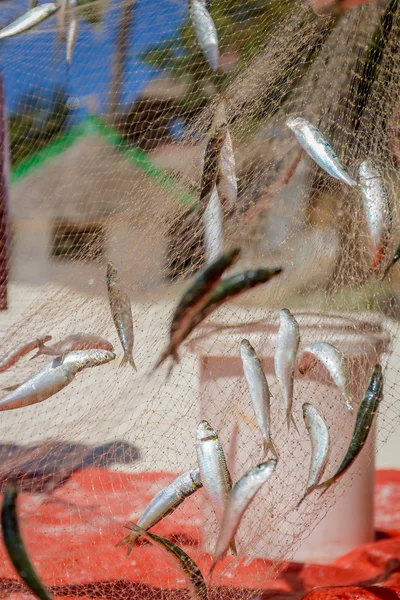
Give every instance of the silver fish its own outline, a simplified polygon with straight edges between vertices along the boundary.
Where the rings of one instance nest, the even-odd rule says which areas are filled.
[[[257,422],[263,438],[264,458],[270,450],[278,459],[278,454],[272,441],[271,436],[270,401],[270,393],[266,377],[259,359],[254,349],[247,339],[242,339],[240,346],[240,353],[244,372]]]
[[[342,353],[337,348],[330,344],[321,342],[313,344],[304,349],[304,352],[299,365],[299,373],[304,374],[312,368],[319,361],[326,367],[335,383],[342,393],[349,411],[353,411],[352,400],[348,390],[349,378],[346,362]]]
[[[373,258],[372,267],[375,270],[380,264],[385,252],[391,231],[392,219],[392,209],[390,199],[386,188],[379,173],[367,159],[359,166],[359,174],[366,215],[368,222],[369,230],[371,238],[371,250]]]
[[[17,35],[25,32],[39,24],[54,14],[59,8],[55,3],[49,2],[32,8],[5,27],[0,30],[0,39],[3,39]]]
[[[340,162],[340,161],[330,144],[323,136],[317,127],[316,127],[303,118],[291,118],[287,119],[286,124],[294,133],[298,141],[303,148],[315,162],[331,176],[343,182],[352,187],[359,187],[359,185],[347,172]]]
[[[78,29],[77,0],[68,0],[69,16],[68,14],[69,22],[67,33],[66,46],[66,60],[68,65],[70,65],[72,60],[72,56],[75,46],[77,37]]]
[[[217,541],[210,573],[213,571],[219,559],[225,555],[228,548],[238,529],[243,516],[246,510],[254,498],[261,488],[268,480],[274,472],[277,464],[278,460],[274,458],[260,464],[249,471],[235,483],[229,496],[224,515],[221,527]]]
[[[169,485],[156,494],[147,506],[143,514],[140,518],[137,524],[146,531],[155,525],[165,517],[175,511],[182,503],[185,499],[202,487],[199,469],[194,469],[186,472],[178,477]],[[128,556],[140,534],[134,531],[115,545],[117,546],[128,545]]]
[[[227,203],[231,208],[236,204],[237,196],[237,184],[235,158],[232,141],[229,131],[229,129],[227,129],[222,147],[220,152],[219,163],[219,175],[217,181],[218,194],[222,204]]]
[[[280,311],[280,324],[277,339],[274,359],[275,371],[276,375],[283,397],[286,410],[286,417],[288,429],[290,425],[291,420],[297,431],[297,427],[292,414],[293,393],[294,383],[294,374],[296,358],[300,341],[300,332],[298,323],[292,314],[287,308]]]
[[[44,345],[44,343],[38,344],[39,350],[32,358],[31,360],[40,355],[60,356],[72,351],[92,349],[100,349],[112,351],[114,350],[113,345],[102,337],[92,334],[79,333],[75,334],[71,334],[59,342],[49,346]]]
[[[98,366],[109,362],[115,358],[115,354],[108,351],[95,349],[95,350],[76,351],[65,355],[64,357],[58,357],[43,367],[34,375],[0,400],[0,411],[8,410],[32,405],[43,401],[57,393],[72,382],[76,374],[86,368]]]
[[[197,428],[196,447],[200,476],[206,493],[214,510],[218,520],[221,524],[226,505],[232,485],[231,477],[227,467],[225,456],[217,433],[207,421],[203,420],[199,424]],[[236,549],[234,541],[232,541],[231,548],[233,553],[236,554]]]
[[[207,61],[214,71],[218,69],[219,58],[218,37],[214,23],[207,9],[201,1],[202,0],[189,0],[189,9],[191,18],[196,34],[199,45],[203,52]]]
[[[309,493],[313,490],[315,485],[319,483],[326,467],[328,461],[330,449],[330,438],[328,428],[324,420],[315,407],[308,403],[304,403],[302,408],[305,425],[310,438],[311,446],[311,459],[308,479],[305,493],[303,497],[299,502],[298,507]]]
[[[0,373],[4,372],[12,366],[21,358],[36,348],[40,348],[44,344],[52,339],[49,335],[30,340],[19,344],[2,356],[0,358]]]
[[[221,206],[216,187],[214,186],[210,199],[203,214],[204,235],[204,239],[206,258],[206,265],[209,265],[218,259],[222,255],[224,250],[223,231],[223,218]]]
[[[148,532],[138,526],[133,524],[131,527],[136,534],[143,537],[156,547],[160,549],[166,554],[170,561],[181,573],[184,578],[189,590],[190,594],[192,600],[207,600],[208,596],[206,584],[200,570],[195,562],[179,547],[169,540]]]
[[[133,346],[134,340],[132,311],[130,300],[119,280],[117,270],[114,264],[109,262],[107,268],[107,283],[110,307],[115,326],[122,346],[124,351],[124,356],[120,364],[121,367],[128,362],[136,371],[136,366],[133,357]]]

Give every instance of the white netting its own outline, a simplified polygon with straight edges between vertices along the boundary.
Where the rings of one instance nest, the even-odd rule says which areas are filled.
[[[9,121],[11,164],[9,204],[10,231],[9,310],[0,314],[4,352],[26,339],[49,333],[55,342],[73,333],[88,332],[112,341],[118,358],[107,365],[83,371],[67,388],[40,404],[2,413],[0,427],[2,444],[36,445],[35,455],[55,471],[41,476],[49,495],[62,478],[59,471],[66,443],[104,447],[104,465],[144,476],[157,472],[180,473],[196,465],[195,432],[200,418],[207,418],[219,433],[235,480],[261,459],[261,437],[253,415],[239,356],[239,341],[246,336],[262,357],[271,391],[273,435],[281,456],[275,476],[259,493],[239,530],[239,561],[229,559],[224,574],[214,575],[216,587],[256,556],[275,559],[268,568],[263,562],[248,597],[279,569],[280,560],[292,558],[320,520],[360,473],[368,485],[373,449],[372,438],[351,473],[320,499],[315,493],[296,511],[307,480],[310,446],[301,415],[302,402],[315,403],[329,424],[333,449],[326,474],[333,475],[347,449],[355,421],[323,368],[295,380],[294,413],[300,432],[287,431],[283,406],[273,367],[279,308],[289,307],[301,325],[301,349],[319,340],[337,345],[349,359],[352,395],[359,405],[377,361],[382,363],[386,378],[377,439],[380,446],[396,427],[398,416],[397,294],[398,272],[394,266],[384,283],[382,277],[398,246],[400,18],[396,0],[379,1],[336,14],[317,15],[304,0],[213,0],[210,9],[219,38],[220,66],[215,74],[203,57],[184,0],[78,2],[79,29],[71,66],[67,69],[55,15],[27,33],[1,42],[1,62]],[[235,156],[239,191],[235,206],[223,205],[224,247],[240,246],[242,253],[232,272],[261,267],[281,266],[284,272],[272,281],[222,306],[180,349],[180,360],[167,381],[168,363],[149,375],[167,342],[171,315],[193,274],[205,265],[204,235],[199,201],[203,159],[207,136],[222,94]],[[304,153],[285,122],[288,116],[301,116],[318,126],[352,176],[357,178],[359,163],[368,158],[382,175],[392,200],[393,220],[390,237],[380,268],[372,273],[368,226],[360,192],[331,178]],[[106,261],[114,261],[131,299],[135,332],[134,355],[138,371],[118,366],[123,355],[109,308],[106,285]],[[193,508],[194,526],[203,532],[204,548],[212,550],[218,528],[211,507],[204,501]],[[22,381],[51,359],[42,356],[31,362],[25,358],[2,376],[2,388]],[[1,2],[1,25],[28,10],[27,1]],[[7,460],[4,478],[19,475],[28,491],[32,483],[20,469],[25,457]],[[136,521],[146,504],[129,488],[124,497]],[[114,561],[127,561],[127,580],[132,564],[117,547]],[[175,571],[170,573],[170,588],[183,587]],[[129,588],[129,597],[143,597],[143,588]],[[203,550],[183,546],[197,560]],[[178,512],[165,518],[181,525]],[[116,542],[126,534],[121,520]],[[45,573],[45,582],[52,586],[52,572]],[[112,593],[125,598],[128,587]],[[151,582],[151,563],[143,582]],[[140,561],[140,545],[134,560]]]

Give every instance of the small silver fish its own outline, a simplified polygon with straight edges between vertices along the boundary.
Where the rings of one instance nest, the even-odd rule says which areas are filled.
[[[74,379],[76,374],[86,368],[98,366],[109,362],[115,358],[115,354],[108,351],[95,349],[93,350],[77,351],[67,354],[63,357],[58,357],[43,367],[34,375],[0,400],[0,411],[14,409],[32,405],[43,401],[55,394],[71,383]]]
[[[326,367],[335,383],[342,393],[349,411],[353,411],[352,400],[348,390],[349,378],[346,362],[342,353],[337,348],[330,344],[321,342],[313,344],[305,348],[298,368],[300,373],[304,374],[310,370],[319,360]]]
[[[169,540],[148,532],[138,526],[133,524],[131,527],[136,534],[143,537],[156,547],[160,549],[164,552],[171,562],[181,573],[187,585],[192,600],[207,600],[208,596],[207,588],[203,577],[200,570],[195,562],[179,547]]]
[[[201,481],[219,522],[222,522],[226,504],[232,486],[232,482],[221,443],[216,432],[206,420],[202,420],[197,427],[196,448]],[[231,545],[232,552],[236,555],[236,549],[234,540]]]
[[[68,65],[71,65],[72,57],[76,42],[78,30],[77,0],[68,0],[68,15],[69,21],[67,33],[66,46],[66,60]]]
[[[278,459],[278,454],[272,441],[271,436],[270,401],[270,392],[265,374],[260,361],[254,349],[247,339],[242,339],[240,346],[240,353],[244,372],[257,422],[263,438],[264,458],[270,450]]]
[[[280,324],[277,339],[274,359],[275,371],[276,375],[283,397],[286,410],[286,417],[288,429],[289,429],[291,420],[297,431],[298,429],[293,417],[292,412],[294,381],[294,375],[296,358],[300,341],[300,332],[298,323],[292,314],[287,308],[280,311]]]
[[[52,339],[52,337],[48,335],[30,340],[19,344],[2,356],[0,358],[0,373],[1,373],[7,370],[17,362],[21,358],[36,348],[41,348],[44,344]]]
[[[5,27],[0,30],[0,39],[3,39],[17,35],[25,32],[39,24],[54,14],[59,8],[55,3],[49,2],[32,8]]]
[[[181,505],[183,501],[195,492],[202,487],[199,469],[194,469],[186,472],[179,476],[169,485],[156,494],[147,506],[143,514],[140,518],[137,524],[146,531],[155,525],[165,517],[173,512]],[[116,544],[117,547],[126,544],[128,545],[128,555],[129,555],[139,535],[136,531],[132,531],[129,535]]]
[[[330,449],[330,438],[328,428],[324,420],[315,407],[308,403],[304,403],[302,408],[304,421],[306,428],[310,438],[311,446],[311,457],[309,473],[305,494],[298,504],[298,508],[307,495],[313,490],[315,485],[319,483],[326,467],[328,461]]]
[[[110,307],[115,326],[124,352],[124,356],[120,364],[121,367],[128,362],[136,371],[136,366],[133,357],[133,346],[134,340],[132,311],[130,300],[119,280],[117,270],[114,264],[109,262],[107,268],[107,283]]]
[[[343,182],[352,187],[358,188],[359,184],[347,173],[346,169],[342,166],[338,157],[328,141],[324,138],[319,129],[310,123],[305,119],[300,117],[296,118],[292,117],[286,120],[286,124],[294,133],[298,141],[303,148],[314,161],[331,176]]]
[[[239,527],[240,523],[245,512],[252,501],[261,488],[268,480],[274,472],[277,464],[278,460],[274,458],[260,464],[256,467],[250,470],[235,483],[229,496],[224,515],[221,527],[217,541],[210,573],[213,571],[219,559],[224,556]]]
[[[219,58],[218,37],[214,23],[207,9],[201,1],[202,0],[189,0],[189,10],[191,18],[196,34],[199,45],[203,52],[207,61],[214,71],[218,69]]]
[[[210,199],[203,214],[204,235],[204,239],[206,258],[206,265],[210,265],[222,255],[224,250],[223,229],[223,219],[222,210],[216,187],[214,186]]]
[[[372,268],[375,270],[379,266],[384,255],[388,243],[391,230],[392,220],[392,209],[390,199],[386,188],[379,173],[367,159],[359,166],[359,174],[366,215],[371,239],[371,252],[373,257]]]
[[[219,173],[217,183],[218,194],[222,204],[227,203],[231,208],[235,206],[237,198],[237,184],[235,158],[231,136],[227,128],[224,140],[220,153],[219,162]]]
[[[97,335],[81,333],[71,334],[59,342],[49,346],[44,345],[44,343],[38,344],[39,350],[32,358],[31,360],[40,355],[59,356],[66,354],[66,353],[78,350],[99,349],[113,351],[114,349],[112,344],[103,338]]]

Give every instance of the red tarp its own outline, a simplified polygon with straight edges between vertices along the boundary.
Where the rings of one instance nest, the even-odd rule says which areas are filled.
[[[167,562],[161,552],[141,540],[127,559],[124,547],[115,548],[115,543],[128,532],[122,526],[133,511],[140,514],[146,504],[160,488],[168,484],[174,476],[166,474],[131,475],[99,469],[89,469],[75,473],[67,483],[47,497],[21,493],[18,506],[24,539],[37,570],[54,595],[64,597],[129,599],[140,598],[187,598],[184,582],[179,573]],[[381,471],[377,473],[376,496],[376,531],[380,540],[362,547],[326,566],[294,563],[285,564],[277,578],[268,579],[269,563],[260,559],[255,560],[246,566],[242,560],[233,572],[216,568],[215,587],[211,590],[210,598],[237,599],[249,596],[244,590],[264,590],[262,598],[286,600],[307,596],[308,600],[357,598],[391,600],[400,597],[400,471]],[[153,530],[181,545],[198,563],[204,574],[208,573],[211,558],[201,551],[199,540],[201,524],[196,493],[171,517],[167,518]],[[1,545],[0,578],[0,595],[15,600],[30,600],[26,590],[18,580]]]

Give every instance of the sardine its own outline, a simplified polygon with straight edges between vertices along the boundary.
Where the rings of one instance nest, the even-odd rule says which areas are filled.
[[[11,23],[0,30],[0,39],[3,39],[17,35],[25,32],[39,24],[54,14],[60,7],[52,2],[45,3],[30,9]]]
[[[311,457],[309,473],[305,494],[297,506],[298,508],[306,497],[320,481],[326,467],[328,461],[330,449],[330,440],[328,428],[324,420],[315,407],[308,403],[303,403],[303,416],[306,428],[310,438],[311,446]]]
[[[140,518],[137,524],[146,531],[155,525],[165,517],[175,511],[182,503],[187,498],[202,487],[199,469],[194,469],[186,472],[179,476],[168,486],[156,494],[147,506],[143,514]],[[116,546],[128,545],[127,553],[129,555],[139,535],[134,531],[117,543]]]
[[[349,411],[353,411],[352,401],[351,396],[348,390],[349,382],[349,376],[346,362],[342,353],[337,348],[330,344],[321,342],[313,344],[305,348],[298,368],[300,373],[304,374],[316,365],[318,360],[326,367],[335,383],[342,393]]]
[[[394,255],[392,260],[386,269],[383,276],[382,280],[384,280],[388,273],[390,269],[400,258],[400,244],[397,248],[395,255]]]
[[[313,489],[320,489],[324,488],[326,490],[343,476],[353,464],[360,453],[366,442],[381,401],[383,396],[383,377],[381,365],[376,365],[368,388],[358,410],[354,429],[351,442],[344,458],[340,466],[335,475],[324,482],[313,487]]]
[[[237,183],[235,158],[232,141],[229,130],[227,128],[219,157],[219,165],[217,181],[217,187],[220,200],[222,204],[228,204],[231,208],[235,206],[237,198]]]
[[[68,0],[68,17],[69,21],[67,33],[66,46],[66,60],[68,65],[71,65],[72,57],[76,42],[78,30],[77,0]]]
[[[207,600],[208,596],[206,584],[200,570],[197,565],[181,548],[165,538],[150,533],[138,526],[133,524],[131,527],[133,532],[138,536],[142,536],[152,544],[160,549],[164,552],[171,562],[181,573],[188,587],[192,600]]]
[[[371,251],[373,257],[372,266],[374,270],[378,268],[384,256],[389,239],[392,223],[392,209],[390,199],[386,188],[379,173],[369,161],[364,161],[359,168],[359,173],[361,188],[370,235]]]
[[[58,392],[71,383],[74,379],[76,374],[86,368],[98,366],[109,362],[115,358],[115,354],[109,351],[94,349],[89,350],[77,351],[69,353],[62,357],[58,357],[40,369],[39,371],[0,400],[0,411],[20,408],[44,401]]]
[[[198,43],[205,57],[211,68],[215,71],[218,69],[219,59],[218,36],[213,20],[204,4],[201,0],[189,0],[189,10],[192,22],[195,30]]]
[[[236,482],[232,489],[228,499],[215,549],[213,562],[209,573],[213,571],[219,559],[224,557],[230,544],[234,537],[238,529],[243,516],[245,512],[261,488],[268,480],[274,472],[277,464],[277,459],[273,458],[256,466],[250,470]]]
[[[33,356],[31,360],[40,355],[59,356],[66,354],[66,353],[78,350],[99,349],[113,351],[114,349],[112,344],[105,339],[97,335],[81,333],[77,333],[68,336],[59,342],[51,346],[47,346],[43,343],[38,345],[40,350]]]
[[[52,339],[52,337],[48,335],[30,340],[19,344],[13,348],[1,357],[0,358],[0,373],[5,371],[18,362],[18,360],[36,348],[41,348],[44,344]]]
[[[300,144],[310,157],[324,170],[331,176],[343,182],[352,187],[359,188],[359,184],[351,177],[343,166],[330,144],[323,136],[317,127],[316,127],[303,118],[294,118],[292,117],[286,120],[286,125],[292,130]]]
[[[224,247],[223,232],[223,218],[221,206],[216,187],[214,187],[209,201],[203,215],[205,252],[207,265],[211,264],[217,260],[222,256]]]
[[[222,523],[223,518],[226,505],[232,486],[232,482],[221,443],[216,432],[206,420],[202,420],[197,427],[196,444],[197,457],[200,472],[200,476],[204,489],[219,522]],[[236,555],[236,547],[233,539],[231,545],[232,552]]]
[[[18,574],[34,595],[41,600],[52,600],[52,597],[35,570],[29,557],[22,538],[17,511],[17,503],[18,491],[15,484],[9,483],[6,488],[3,501],[1,514],[2,534],[5,548],[12,564]]]
[[[272,441],[271,436],[270,397],[270,392],[265,374],[260,361],[254,349],[247,339],[242,339],[240,346],[240,351],[243,368],[253,407],[255,414],[263,439],[264,459],[270,450],[277,459],[278,454]]]
[[[132,311],[130,299],[119,280],[117,269],[113,263],[109,262],[107,266],[107,284],[110,307],[113,320],[124,352],[124,356],[120,364],[122,366],[128,363],[136,370],[136,366],[133,357],[133,346],[134,342],[133,323]]]
[[[174,313],[170,328],[170,341],[167,349],[163,352],[154,369],[158,368],[168,356],[172,355],[175,361],[178,362],[178,357],[177,350],[179,346],[185,338],[184,334],[194,315],[198,312],[200,308],[206,304],[216,287],[219,283],[224,272],[238,260],[240,253],[240,249],[236,248],[226,252],[218,259],[203,270],[196,278],[193,284],[183,295]]]
[[[286,410],[286,418],[288,430],[291,421],[298,432],[298,429],[292,414],[295,363],[300,341],[300,331],[298,323],[292,314],[287,308],[280,311],[280,323],[277,337],[275,354],[274,358],[275,374],[281,390]]]

